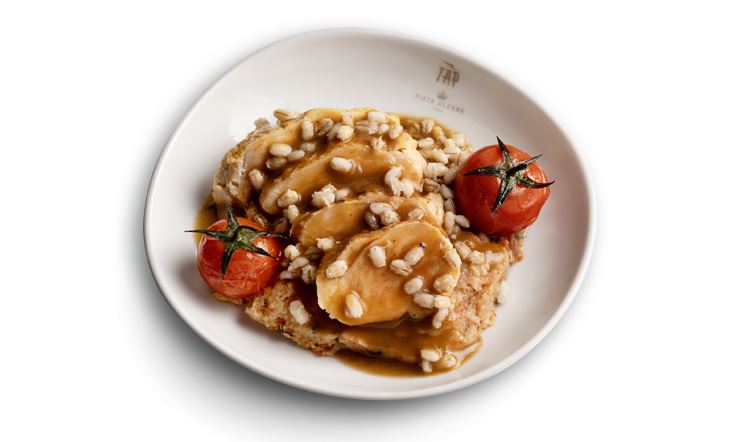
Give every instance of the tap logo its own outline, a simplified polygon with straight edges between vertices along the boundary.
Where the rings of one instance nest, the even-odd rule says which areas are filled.
[[[426,89],[415,92],[415,99],[428,105],[437,113],[450,112],[464,114],[465,110],[463,106],[454,95],[456,91],[452,92],[446,86],[453,87],[459,82],[460,77],[460,73],[452,63],[445,61],[440,61],[439,70],[436,76],[436,86],[432,86],[437,92],[433,93]],[[436,87],[443,89],[437,91]],[[437,86],[438,82],[442,86]]]
[[[442,83],[454,87],[459,80],[460,74],[453,64],[446,61],[443,61],[441,65],[439,66],[439,70],[436,78],[436,82]]]

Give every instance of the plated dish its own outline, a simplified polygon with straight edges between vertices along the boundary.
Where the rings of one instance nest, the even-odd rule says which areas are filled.
[[[172,309],[205,341],[231,359],[257,373],[292,386],[324,394],[363,399],[396,399],[433,395],[469,386],[496,374],[513,364],[538,344],[563,315],[581,284],[593,245],[595,215],[592,187],[577,152],[557,124],[528,97],[477,61],[441,45],[398,34],[360,29],[340,29],[303,34],[282,40],[249,56],[215,82],[187,113],[170,138],[157,163],[147,196],[144,224],[146,252],[155,281]],[[212,191],[213,174],[219,169],[224,154],[253,130],[253,121],[275,108],[309,109],[319,104],[346,109],[359,104],[374,104],[379,108],[429,117],[465,134],[476,148],[495,143],[496,136],[533,154],[544,154],[542,164],[549,176],[557,181],[537,223],[527,230],[524,247],[525,259],[512,266],[507,277],[512,299],[498,308],[493,326],[481,333],[483,344],[473,357],[451,371],[434,370],[430,376],[378,376],[353,368],[334,357],[319,357],[249,318],[240,308],[212,300],[212,292],[196,271],[196,247],[190,235],[181,232],[192,227],[192,216],[202,208],[203,197]],[[345,53],[359,54],[346,64]]]
[[[525,231],[536,219],[551,190],[537,158],[501,141],[473,153],[468,137],[433,119],[387,113],[375,108],[336,109],[318,108],[303,113],[280,108],[273,112],[274,121],[259,117],[253,130],[223,157],[204,211],[197,219],[219,218],[213,224],[191,231],[200,236],[197,268],[217,299],[243,307],[248,317],[323,357],[347,350],[373,358],[390,359],[417,368],[416,373],[430,373],[455,369],[480,348],[482,331],[494,324],[496,305],[507,301],[510,291],[506,279],[510,266],[521,259]]]

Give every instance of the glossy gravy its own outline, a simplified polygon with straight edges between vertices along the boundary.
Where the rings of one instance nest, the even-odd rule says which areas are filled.
[[[208,197],[199,210],[195,218],[193,229],[206,229],[216,221],[218,220],[216,207],[211,197]],[[195,233],[194,232],[193,237],[196,245],[198,245],[203,234]]]
[[[306,310],[310,313],[313,329],[338,334],[347,340],[375,350],[373,355],[363,355],[347,350],[338,353],[340,359],[347,364],[372,373],[388,375],[426,375],[419,369],[417,355],[418,349],[428,347],[438,347],[455,356],[458,363],[453,369],[458,367],[475,354],[482,344],[480,339],[470,344],[464,344],[462,337],[456,329],[447,325],[439,330],[433,328],[431,324],[432,318],[428,317],[420,321],[406,319],[389,324],[373,324],[365,326],[347,326],[336,320],[329,317],[327,313],[318,306],[316,286],[296,282],[296,291]],[[436,369],[432,373],[447,371],[442,369]]]
[[[383,376],[400,377],[423,376],[430,376],[444,373],[450,370],[436,369],[429,373],[423,372],[418,364],[411,364],[392,359],[373,357],[348,350],[343,350],[334,355],[336,358],[346,365],[363,372]],[[464,354],[457,366],[453,368],[455,370],[473,357],[477,353],[481,346],[480,342]]]
[[[430,373],[424,373],[418,364],[410,364],[390,359],[374,357],[357,353],[349,350],[343,350],[334,355],[336,358],[344,364],[360,371],[376,375],[399,377],[422,376],[443,373],[440,371],[434,371]]]

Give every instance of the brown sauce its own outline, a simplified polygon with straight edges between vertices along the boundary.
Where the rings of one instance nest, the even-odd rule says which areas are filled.
[[[320,330],[341,335],[344,342],[350,342],[374,352],[374,356],[359,353],[349,350],[344,350],[336,354],[337,358],[347,365],[369,373],[388,376],[409,376],[428,375],[419,368],[418,352],[420,348],[431,347],[441,348],[455,356],[459,362],[455,368],[461,365],[475,354],[481,344],[481,340],[468,344],[463,344],[457,330],[448,324],[439,330],[432,329],[430,317],[420,321],[405,319],[392,327],[375,324],[368,326],[347,326],[332,318],[318,306],[315,286],[296,281],[296,292],[311,316],[312,326],[315,330]],[[431,374],[436,374],[447,370],[435,368]]]
[[[457,357],[460,359],[460,363],[455,367],[449,370],[435,369],[430,373],[423,372],[418,364],[412,364],[390,359],[369,356],[348,350],[342,350],[335,355],[336,358],[346,365],[363,372],[375,375],[396,377],[429,376],[439,374],[454,370],[461,366],[475,355],[481,347],[481,342],[471,347],[464,352],[456,353]]]
[[[421,370],[419,364],[411,364],[389,359],[374,357],[357,353],[349,350],[344,350],[337,353],[335,357],[343,363],[351,367],[360,371],[376,375],[399,377],[419,376],[428,375]],[[441,372],[433,371],[430,375],[434,373],[436,374]]]
[[[198,212],[195,218],[193,229],[206,229],[216,221],[218,220],[216,207],[211,197],[208,197]],[[202,235],[198,233],[194,233],[193,236],[195,244],[199,244]]]

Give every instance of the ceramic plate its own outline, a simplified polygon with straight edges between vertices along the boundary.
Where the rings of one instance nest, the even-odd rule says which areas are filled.
[[[249,369],[286,384],[329,395],[368,399],[394,399],[425,396],[456,390],[495,375],[518,360],[546,335],[569,306],[583,277],[593,244],[594,214],[592,187],[580,159],[564,133],[532,100],[483,65],[451,49],[416,38],[384,32],[351,29],[313,32],[285,39],[252,54],[218,80],[189,111],[162,152],[152,176],[144,219],[145,243],[150,266],[161,291],[177,313],[210,344]],[[318,357],[248,319],[242,311],[230,305],[214,301],[195,269],[196,250],[192,237],[182,231],[191,228],[223,155],[252,129],[253,121],[279,108],[356,107],[373,106],[389,111],[433,117],[468,135],[475,148],[493,143],[497,136],[530,152],[544,154],[542,162],[549,177],[556,179],[550,199],[526,238],[525,259],[511,269],[512,300],[498,309],[496,325],[483,334],[484,344],[478,354],[454,372],[422,377],[385,377],[358,371],[331,357]]]

